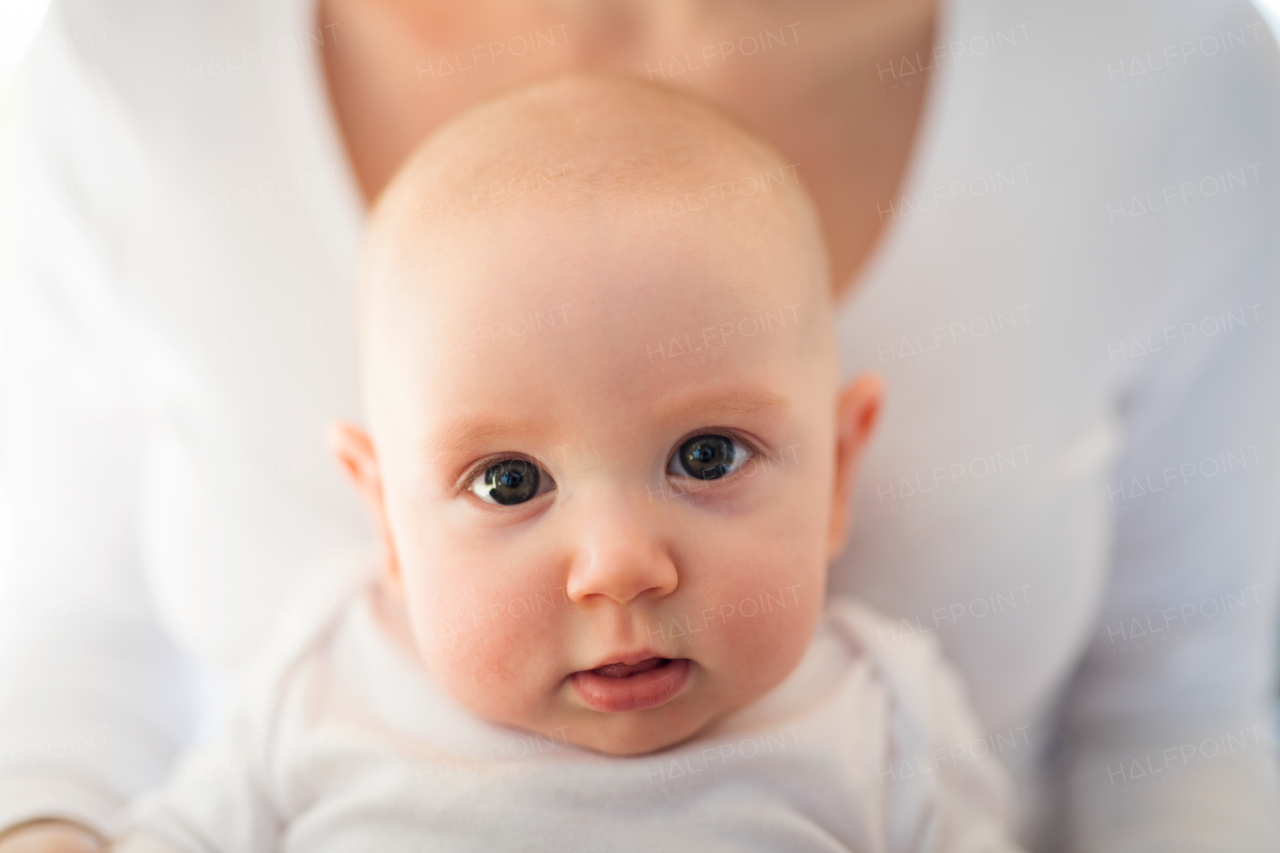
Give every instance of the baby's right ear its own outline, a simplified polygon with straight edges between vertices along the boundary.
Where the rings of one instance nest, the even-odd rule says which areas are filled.
[[[371,439],[367,433],[359,427],[348,422],[336,422],[330,426],[328,434],[329,449],[357,491],[367,500],[366,493],[370,488],[375,488],[380,496],[381,488],[376,456]]]
[[[383,551],[383,561],[386,578],[394,590],[400,591],[400,575],[394,546],[387,518],[382,481],[376,452],[369,434],[359,427],[348,422],[338,422],[329,427],[328,440],[330,450],[364,503],[375,526]]]

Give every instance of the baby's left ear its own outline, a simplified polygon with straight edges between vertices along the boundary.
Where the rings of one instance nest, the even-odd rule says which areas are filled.
[[[836,470],[828,548],[828,559],[834,559],[844,547],[850,510],[849,504],[861,459],[879,418],[883,395],[883,380],[876,374],[863,374],[853,379],[840,394],[837,413]]]

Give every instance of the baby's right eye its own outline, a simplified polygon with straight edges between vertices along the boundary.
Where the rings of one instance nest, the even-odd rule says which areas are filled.
[[[482,472],[477,474],[471,481],[470,490],[484,501],[502,505],[513,505],[523,503],[554,488],[556,484],[534,463],[524,458],[512,458],[499,461],[490,465]]]

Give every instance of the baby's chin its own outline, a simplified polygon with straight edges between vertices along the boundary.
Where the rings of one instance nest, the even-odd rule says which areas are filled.
[[[681,710],[658,714],[653,710],[606,715],[594,711],[584,711],[582,715],[566,721],[565,738],[569,743],[607,755],[622,757],[643,755],[678,745],[695,737],[724,715],[700,709]]]
[[[571,700],[561,700],[557,709],[546,715],[538,714],[536,719],[513,716],[498,716],[473,706],[472,711],[492,722],[524,730],[561,743],[570,744],[606,755],[622,757],[643,755],[672,747],[691,739],[734,710],[730,708],[718,708],[695,694],[676,698],[663,706],[646,710],[611,713],[594,710]]]

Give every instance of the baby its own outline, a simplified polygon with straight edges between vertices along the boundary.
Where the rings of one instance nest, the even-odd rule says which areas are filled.
[[[375,520],[383,557],[361,580],[317,587],[284,624],[218,739],[183,758],[168,785],[137,802],[118,851],[766,851],[1015,850],[1003,823],[1007,784],[996,764],[961,747],[981,737],[955,676],[923,639],[882,643],[884,619],[856,601],[826,598],[826,564],[842,547],[852,483],[880,407],[880,382],[866,375],[840,390],[827,263],[816,214],[786,161],[741,126],[703,103],[620,78],[575,74],[482,103],[433,134],[405,166],[373,210],[358,283],[357,316],[367,432],[350,424],[334,428],[333,449]]]

